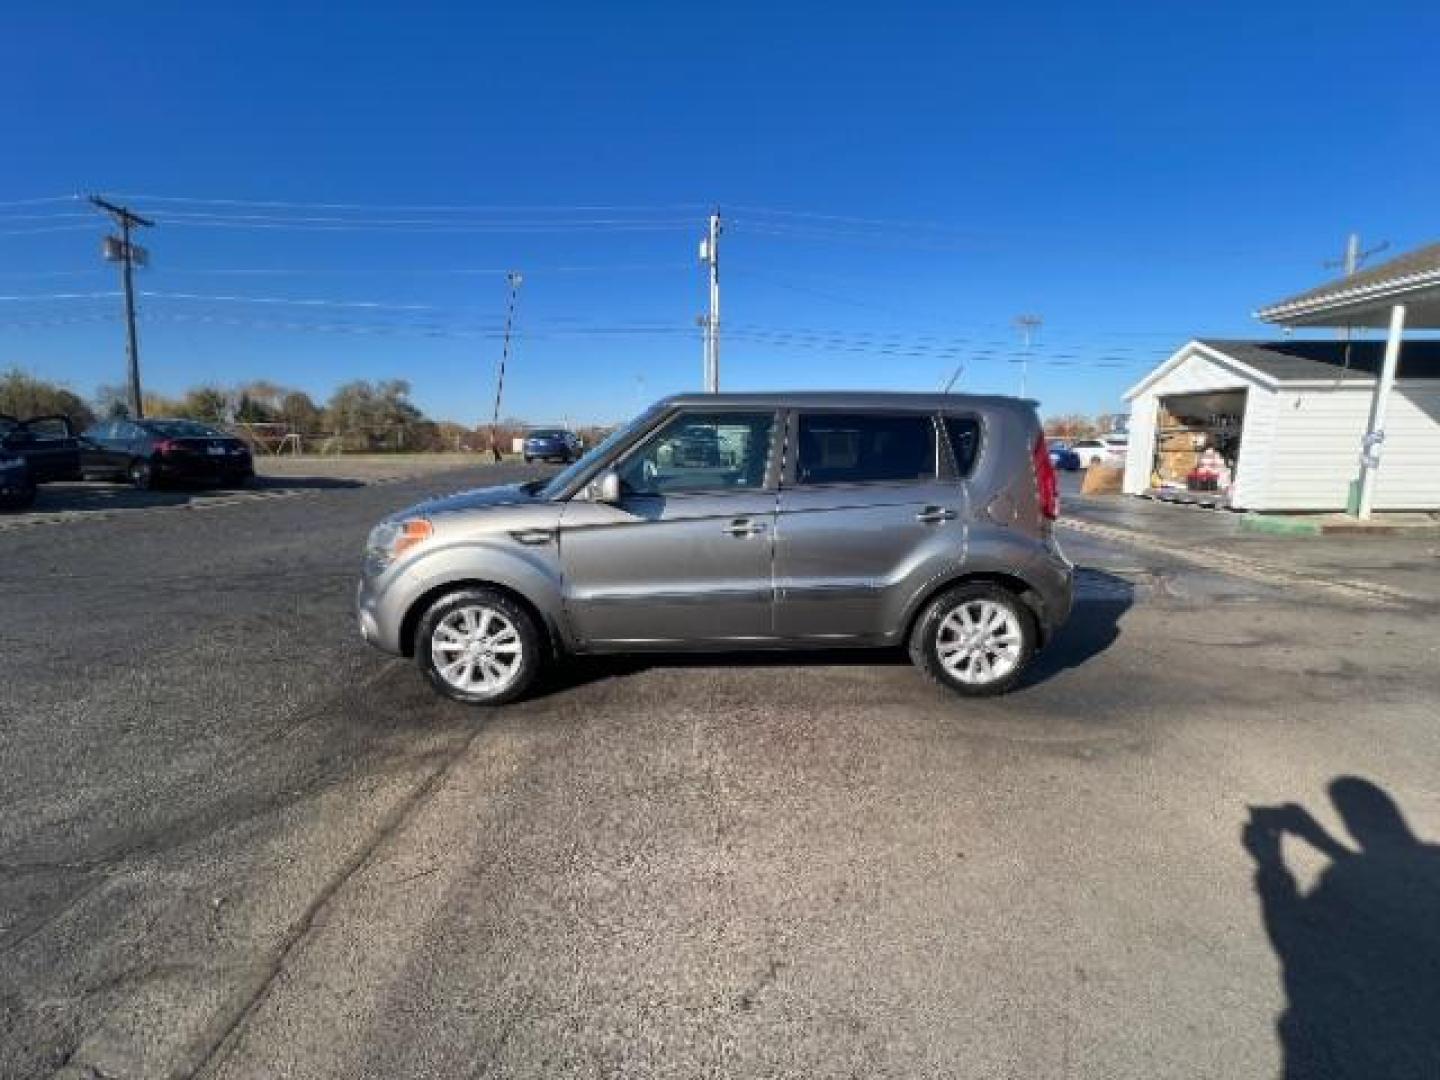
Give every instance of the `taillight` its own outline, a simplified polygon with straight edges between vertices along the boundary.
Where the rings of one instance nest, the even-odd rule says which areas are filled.
[[[1057,476],[1050,458],[1047,445],[1043,433],[1036,439],[1032,452],[1032,457],[1040,510],[1044,517],[1053,520],[1059,516],[1059,496]]]
[[[178,452],[180,448],[178,444],[173,440],[169,439],[162,439],[155,445],[155,452],[163,456]]]

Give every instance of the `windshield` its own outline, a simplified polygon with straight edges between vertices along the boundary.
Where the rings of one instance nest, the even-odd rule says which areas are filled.
[[[161,436],[174,438],[197,437],[223,437],[223,433],[197,422],[186,420],[160,420],[158,421],[148,421],[143,425],[150,431]]]
[[[544,499],[554,498],[568,487],[579,477],[591,469],[596,461],[602,458],[637,429],[646,425],[653,419],[656,410],[653,406],[627,424],[618,428],[587,452],[574,463],[556,475],[537,492],[537,497]]]

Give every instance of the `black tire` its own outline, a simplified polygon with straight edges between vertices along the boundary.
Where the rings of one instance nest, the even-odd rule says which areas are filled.
[[[524,460],[524,464],[529,465],[531,464],[533,460],[531,456],[525,455],[523,459]]]
[[[942,593],[927,604],[914,626],[909,643],[909,654],[916,667],[929,678],[955,693],[971,697],[997,696],[1011,690],[1023,675],[1036,650],[1037,632],[1034,614],[1016,594],[1001,586],[986,582],[975,582],[957,586]],[[981,640],[996,643],[994,649],[982,648],[978,655],[962,646],[953,650],[963,655],[953,668],[941,659],[942,630],[946,636],[946,645],[955,645],[957,632],[963,642],[963,629],[946,622],[953,613],[960,619],[974,615],[983,605],[997,605],[1009,614],[1003,628]],[[1014,663],[1002,674],[987,678],[986,671],[1002,665],[1002,661]]]
[[[24,510],[30,508],[35,502],[37,495],[37,486],[32,482],[23,487],[15,489],[0,496],[0,510]]]
[[[153,490],[156,485],[153,469],[149,461],[143,458],[134,458],[127,469],[126,476],[133,488],[143,491]]]
[[[540,628],[526,609],[502,592],[483,588],[468,588],[443,595],[423,613],[417,626],[414,642],[415,658],[422,672],[437,692],[455,701],[472,705],[498,706],[517,700],[527,692],[540,674],[544,662],[545,639]],[[498,614],[513,627],[520,649],[515,671],[497,689],[465,688],[448,679],[439,666],[445,655],[436,651],[437,630],[451,617],[461,618],[467,609],[487,609]],[[508,644],[509,640],[502,629],[494,637]],[[490,658],[498,663],[499,657],[492,654]]]

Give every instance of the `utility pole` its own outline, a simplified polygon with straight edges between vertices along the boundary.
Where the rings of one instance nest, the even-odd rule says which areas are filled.
[[[1019,396],[1023,399],[1027,396],[1028,382],[1028,370],[1032,340],[1032,335],[1043,323],[1042,317],[1036,314],[1023,314],[1015,317],[1014,324],[1022,335],[1024,350],[1022,357],[1022,372]]]
[[[491,431],[491,449],[494,461],[499,462],[502,456],[498,440],[498,428],[506,367],[509,355],[512,328],[519,288],[523,281],[523,275],[517,271],[512,271],[507,274],[509,293],[501,359],[499,367]]]
[[[1367,250],[1361,250],[1361,236],[1353,232],[1348,235],[1345,253],[1342,259],[1337,261],[1332,260],[1323,264],[1328,268],[1342,267],[1346,278],[1353,276],[1370,257],[1383,251],[1390,247],[1387,240]],[[1341,340],[1350,341],[1353,332],[1351,327],[1343,327],[1341,331]]]
[[[709,293],[709,314],[703,318],[704,333],[704,387],[707,392],[716,393],[719,389],[720,288],[719,279],[719,239],[723,229],[718,208],[709,216],[707,237],[700,242],[700,262],[708,267]]]
[[[143,403],[140,379],[138,345],[136,328],[133,283],[133,267],[137,262],[144,267],[148,262],[148,252],[131,241],[132,227],[153,227],[153,222],[123,207],[96,196],[91,196],[89,200],[97,208],[110,215],[120,228],[120,237],[106,237],[103,249],[106,260],[120,262],[125,307],[127,339],[128,383],[131,415],[133,419],[143,419]]]

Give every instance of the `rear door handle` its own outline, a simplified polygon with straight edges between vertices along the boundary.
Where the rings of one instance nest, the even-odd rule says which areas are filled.
[[[956,511],[952,509],[938,506],[928,506],[916,515],[916,520],[922,523],[930,524],[939,523],[955,519],[957,515]]]
[[[761,522],[757,522],[744,518],[740,518],[732,521],[724,527],[722,531],[732,536],[739,537],[748,537],[763,534],[766,530],[766,525]]]

